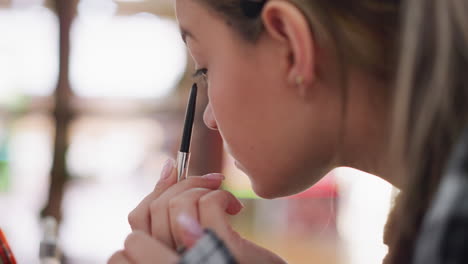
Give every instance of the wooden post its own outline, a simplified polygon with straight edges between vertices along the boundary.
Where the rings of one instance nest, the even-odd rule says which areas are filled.
[[[67,132],[69,124],[73,117],[73,111],[71,105],[73,94],[70,83],[69,78],[70,38],[70,30],[76,11],[76,0],[55,0],[55,6],[59,19],[59,28],[60,26],[59,36],[60,41],[59,48],[60,52],[59,59],[59,76],[57,86],[54,93],[55,108],[53,114],[55,121],[55,134],[53,160],[50,178],[50,186],[47,204],[41,213],[42,216],[53,216],[60,222],[62,215],[61,209],[64,191],[68,176],[65,157],[68,146],[67,137]]]

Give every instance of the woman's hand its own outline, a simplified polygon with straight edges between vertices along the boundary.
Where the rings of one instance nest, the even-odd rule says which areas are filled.
[[[177,184],[176,173],[173,161],[167,161],[162,172],[160,180],[154,189],[129,215],[129,222],[134,232],[131,236],[147,234],[146,239],[140,238],[141,243],[146,242],[148,247],[154,247],[154,252],[145,254],[161,253],[164,257],[170,255],[167,250],[172,251],[182,246],[189,248],[193,246],[202,234],[202,228],[208,228],[214,231],[224,241],[239,263],[285,263],[282,259],[270,252],[240,237],[231,227],[229,223],[228,214],[234,215],[240,212],[243,207],[239,200],[230,193],[219,188],[224,177],[219,174],[211,174],[199,177],[191,177]],[[131,248],[132,242],[136,244],[138,240],[128,238],[126,244],[126,249]],[[115,254],[113,258],[121,257],[126,251],[122,251]],[[157,260],[162,259],[157,256],[150,256]],[[152,243],[147,237],[152,237]],[[134,262],[138,264],[147,262]],[[160,263],[168,263],[164,261]]]
[[[171,224],[174,236],[176,241],[180,241],[186,248],[190,248],[196,244],[197,240],[203,236],[202,228],[208,228],[215,232],[219,238],[223,241],[238,263],[275,264],[285,264],[286,262],[273,253],[243,238],[236,232],[232,228],[229,222],[229,218],[226,212],[234,213],[240,210],[234,201],[237,200],[231,193],[221,190],[211,191],[201,196],[195,195],[191,195],[190,192],[181,195],[181,203],[173,203],[170,210],[178,213],[174,214],[177,215],[176,219],[171,219]],[[191,215],[186,213],[186,204],[198,204],[198,213],[197,211],[198,220]],[[179,209],[178,205],[181,205]]]
[[[185,202],[186,197],[200,197],[210,192],[219,188],[224,177],[220,174],[210,174],[199,177],[191,177],[178,183],[174,161],[169,159],[163,167],[160,179],[151,193],[143,199],[141,203],[129,214],[128,220],[133,231],[142,231],[157,239],[170,248],[175,249],[181,244],[173,237],[172,222],[176,220],[177,211],[182,208],[189,214],[197,220],[197,203],[190,203],[197,198]],[[236,213],[240,211],[240,204],[234,197],[233,203],[239,203],[231,206],[236,208],[228,210],[228,213]]]
[[[172,250],[159,241],[154,239],[147,234],[141,231],[135,231],[128,236],[124,244],[124,249],[117,252],[109,259],[108,264],[142,264],[165,263],[173,264],[178,262],[179,256]]]

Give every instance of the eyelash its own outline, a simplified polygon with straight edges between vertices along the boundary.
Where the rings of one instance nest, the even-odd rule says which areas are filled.
[[[194,78],[201,76],[205,78],[207,77],[208,70],[205,68],[200,68],[202,69],[197,69],[193,75]]]

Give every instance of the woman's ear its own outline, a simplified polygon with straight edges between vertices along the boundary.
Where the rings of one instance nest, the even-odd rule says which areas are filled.
[[[286,1],[276,0],[271,0],[266,3],[262,11],[262,19],[266,32],[274,39],[285,45],[287,50],[288,70],[287,74],[288,82],[301,88],[301,94],[305,93],[304,89],[314,82],[316,77],[315,60],[315,45],[313,36],[309,27],[309,23],[303,13],[296,7],[292,4]]]

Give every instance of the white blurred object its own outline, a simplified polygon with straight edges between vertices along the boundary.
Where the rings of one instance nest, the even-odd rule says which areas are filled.
[[[34,6],[26,9],[0,9],[0,73],[0,101],[7,101],[19,94],[36,95],[41,96],[50,95],[54,90],[58,73],[58,26],[57,17],[49,9],[39,6]]]
[[[14,8],[25,8],[33,6],[41,6],[43,5],[45,1],[43,0],[12,0],[11,3],[11,7]]]
[[[177,85],[185,70],[187,62],[187,54],[185,46],[180,37],[178,26],[173,20],[165,19],[146,13],[142,13],[132,16],[118,17],[107,14],[99,15],[86,14],[77,17],[72,29],[71,74],[72,87],[78,95],[85,97],[161,98],[167,96]]]
[[[114,1],[110,0],[80,0],[78,6],[78,12],[79,16],[96,16],[100,17],[105,16],[110,16],[114,15],[117,10],[117,5]]]
[[[43,238],[40,245],[40,258],[41,264],[60,264],[60,255],[57,242],[57,221],[52,217],[49,216],[44,219],[42,224],[43,228]]]
[[[114,2],[122,2],[137,3],[143,2],[146,0],[114,0]]]
[[[346,254],[344,263],[349,264],[370,264],[381,263],[388,251],[387,247],[383,242],[384,227],[391,207],[392,194],[393,188],[391,184],[373,175],[357,170],[349,168],[340,168],[336,170],[337,180],[340,186],[342,200],[341,198],[338,220],[338,226],[339,232],[345,242]]]

